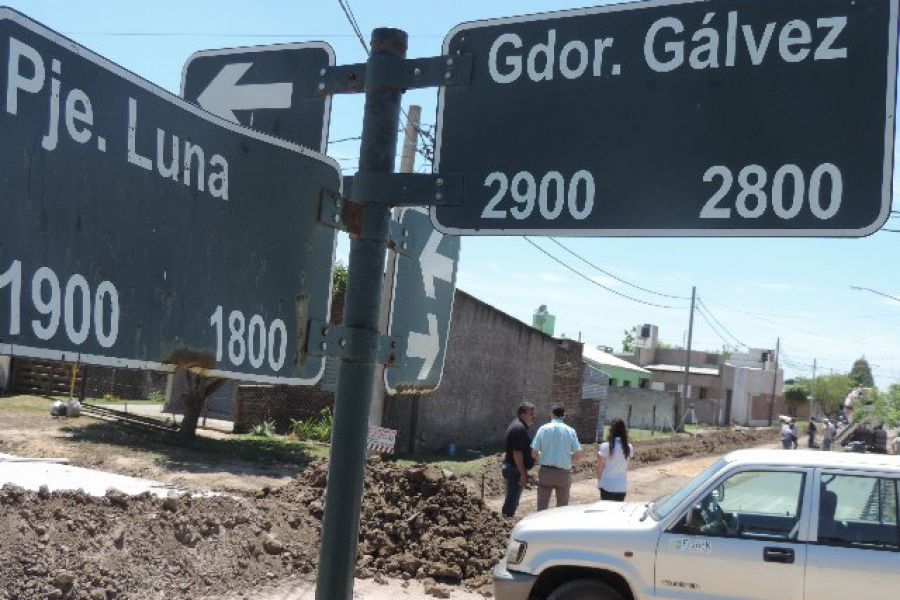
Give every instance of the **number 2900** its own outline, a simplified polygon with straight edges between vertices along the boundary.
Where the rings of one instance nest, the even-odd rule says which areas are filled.
[[[536,208],[543,219],[550,221],[557,219],[566,211],[574,220],[584,220],[590,216],[594,208],[595,192],[595,182],[592,174],[585,170],[579,170],[568,180],[558,171],[549,171],[539,179],[527,171],[521,171],[510,177],[499,171],[490,173],[484,181],[484,186],[490,188],[497,185],[496,191],[481,213],[481,219],[506,219],[510,214],[514,219],[521,220],[529,218],[534,212]],[[509,209],[501,207],[507,197],[507,192],[515,204]]]

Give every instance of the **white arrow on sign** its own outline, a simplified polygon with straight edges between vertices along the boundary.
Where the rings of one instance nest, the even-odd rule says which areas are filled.
[[[439,337],[437,321],[436,315],[429,313],[427,316],[429,330],[427,334],[412,332],[408,335],[407,356],[414,358],[421,358],[425,361],[421,370],[418,376],[418,380],[425,380],[430,373],[440,351]]]
[[[453,273],[454,261],[438,252],[438,247],[444,235],[437,231],[433,231],[428,240],[419,259],[425,291],[427,296],[432,299],[436,298],[435,285],[434,286],[435,279],[440,279],[451,283]]]
[[[252,66],[253,62],[226,64],[198,97],[198,104],[207,111],[238,124],[238,120],[233,110],[278,109],[286,109],[291,107],[293,84],[289,82],[285,83],[251,84],[238,85],[238,82]]]

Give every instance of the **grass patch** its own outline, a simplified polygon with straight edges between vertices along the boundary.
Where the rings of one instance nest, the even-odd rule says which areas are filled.
[[[12,395],[14,396],[0,396],[0,412],[42,414],[49,416],[50,407],[53,401],[45,398],[32,396]]]
[[[495,465],[497,459],[495,453],[484,456],[473,455],[469,456],[459,456],[451,459],[445,454],[425,454],[421,455],[399,455],[394,461],[396,465],[402,468],[407,468],[418,463],[430,464],[452,472],[458,477],[470,477],[479,476],[485,470]]]
[[[231,435],[221,438],[198,436],[194,442],[185,442],[180,439],[176,431],[168,432],[147,431],[117,423],[90,419],[70,423],[60,429],[72,434],[72,443],[92,443],[126,447],[130,449],[155,455],[153,459],[156,463],[192,461],[207,463],[217,461],[236,460],[264,465],[283,464],[304,464],[328,454],[328,448],[321,445],[279,436],[273,437],[261,437],[250,435]]]

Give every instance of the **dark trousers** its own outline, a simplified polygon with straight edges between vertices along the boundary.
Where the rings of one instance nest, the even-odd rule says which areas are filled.
[[[624,502],[626,496],[626,492],[619,493],[617,492],[610,492],[600,487],[601,500],[607,500],[620,502]]]
[[[503,476],[506,481],[506,495],[502,510],[503,515],[509,517],[514,516],[521,498],[522,490],[520,483],[520,473],[517,466],[503,463],[502,468],[502,472]]]

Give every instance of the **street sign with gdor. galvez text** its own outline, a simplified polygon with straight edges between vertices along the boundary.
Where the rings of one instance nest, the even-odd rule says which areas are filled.
[[[135,368],[168,369],[173,365],[200,367],[209,375],[264,382],[313,383],[322,374],[322,358],[305,356],[302,349],[308,319],[327,320],[336,230],[317,225],[322,190],[340,191],[340,170],[332,159],[218,118],[162,90],[17,13],[3,8],[0,12],[0,325],[0,353]]]
[[[893,160],[898,0],[659,0],[468,23],[456,27],[445,39],[444,54],[474,55],[472,84],[441,89],[435,166],[441,174],[463,176],[466,195],[461,203],[431,209],[435,228],[453,234],[519,234],[725,236],[863,236],[878,230],[890,213]]]

